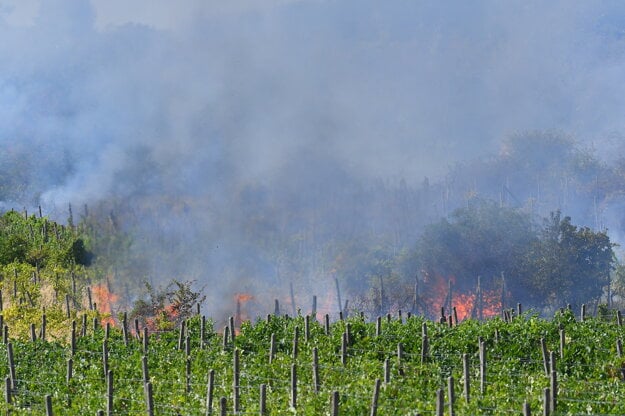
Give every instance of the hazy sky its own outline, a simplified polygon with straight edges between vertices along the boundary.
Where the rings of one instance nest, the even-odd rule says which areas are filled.
[[[618,1],[482,1],[264,0],[230,1],[0,0],[0,145],[20,144],[41,149],[32,172],[45,200],[61,204],[135,192],[138,184],[126,174],[149,169],[177,181],[158,183],[167,192],[192,192],[202,177],[207,188],[258,180],[270,181],[286,164],[315,148],[362,177],[405,177],[411,184],[442,173],[454,162],[496,151],[502,138],[524,130],[558,129],[596,146],[605,154],[614,154],[625,134],[625,4]]]

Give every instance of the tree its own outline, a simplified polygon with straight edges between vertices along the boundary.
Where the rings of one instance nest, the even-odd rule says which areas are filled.
[[[568,303],[577,306],[584,302],[597,300],[602,296],[604,288],[608,284],[610,273],[614,264],[613,245],[605,231],[596,232],[587,227],[579,228],[571,223],[571,217],[562,217],[561,212],[553,212],[546,220],[539,240],[534,243],[526,259],[526,271],[531,278],[527,280],[529,293],[535,293],[534,299],[547,303],[564,304]]]
[[[473,200],[468,207],[455,211],[452,216],[428,227],[418,242],[416,257],[418,265],[426,280],[441,282],[441,277],[454,280],[456,291],[468,291],[474,289],[477,276],[481,276],[483,290],[498,288],[502,272],[506,278],[506,293],[516,302],[521,302],[539,307],[558,306],[569,303],[576,306],[584,302],[595,301],[601,297],[607,284],[614,260],[613,245],[605,231],[596,232],[587,227],[578,227],[572,224],[570,217],[563,217],[559,211],[551,214],[545,221],[542,228],[534,227],[529,217],[517,210],[501,207],[490,201]]]
[[[470,201],[467,207],[456,210],[449,219],[444,219],[427,227],[417,244],[416,256],[421,272],[427,277],[443,276],[455,280],[455,285],[458,290],[466,290],[475,288],[477,276],[481,276],[482,283],[492,287],[495,278],[499,279],[503,272],[512,283],[520,278],[518,261],[522,258],[530,243],[537,239],[529,216],[515,209],[502,207],[491,201],[475,199]]]

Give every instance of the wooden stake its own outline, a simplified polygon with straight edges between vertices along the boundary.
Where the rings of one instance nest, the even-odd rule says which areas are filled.
[[[108,370],[106,380],[107,378],[107,401],[106,412],[107,416],[112,416],[113,414],[113,374],[112,370]]]
[[[137,339],[140,339],[141,336],[139,322],[138,318],[135,318],[134,321],[134,325],[135,335]],[[183,326],[185,322],[186,321],[183,321]]]
[[[206,316],[202,315],[201,321],[200,336],[200,349],[204,349],[205,347],[205,339],[206,333],[205,335],[206,329]]]
[[[337,278],[335,278],[335,284],[337,293],[338,309],[339,312],[342,312],[342,306],[340,289],[339,282]]]
[[[386,358],[383,365],[384,381],[385,385],[386,384],[390,383],[390,360],[387,358]]]
[[[240,353],[238,349],[235,348],[233,355],[233,394],[234,412],[237,413],[240,411],[240,376],[239,355]]]
[[[548,416],[551,414],[550,409],[550,402],[551,404],[550,395],[550,389],[548,388],[544,388],[543,391],[543,416]]]
[[[9,405],[11,404],[12,400],[11,394],[12,388],[11,383],[12,385],[11,378],[7,376],[5,379],[5,402]]]
[[[66,317],[69,319],[71,317],[70,312],[70,298],[69,294],[66,294],[65,297],[66,313]]]
[[[272,363],[276,352],[275,333],[272,333],[270,338],[269,355],[269,363]]]
[[[325,334],[326,336],[330,335],[330,323],[329,314],[325,314],[324,317],[324,324]]]
[[[484,395],[486,388],[486,350],[484,341],[480,339],[479,342],[479,349],[480,371],[480,394]]]
[[[470,404],[470,373],[469,358],[468,354],[464,353],[462,356],[463,362],[463,369],[464,389],[464,393],[465,401]]]
[[[227,398],[225,397],[221,397],[220,400],[220,416],[227,416]]]
[[[91,289],[88,285],[87,287],[88,303],[89,310],[94,310],[94,306],[92,302],[92,294]]]
[[[45,402],[46,416],[53,416],[52,406],[52,402],[51,395],[45,395]]]
[[[11,342],[10,342],[8,343],[7,344],[7,355],[10,374],[11,384],[11,390],[15,390],[17,381],[16,375],[15,364],[14,360],[13,347]]]
[[[318,357],[318,351],[317,347],[314,347],[312,351],[312,364],[313,378],[314,392],[319,394],[320,386],[319,362]]]
[[[341,341],[341,362],[344,367],[346,365],[347,355],[347,333],[343,332]]]
[[[147,355],[148,353],[149,341],[149,337],[148,330],[147,326],[143,328],[143,353]]]
[[[150,416],[154,416],[154,410],[153,389],[152,384],[151,382],[147,382],[145,387],[146,391],[146,401],[147,415]]]
[[[260,387],[260,416],[264,416],[267,415],[266,398],[267,400],[266,385],[267,384],[261,384]]]
[[[529,403],[526,401],[524,401],[523,410],[523,416],[531,416],[531,411]]]
[[[298,352],[299,336],[299,327],[295,326],[294,329],[293,339],[292,344],[292,357],[294,361],[297,359]]]
[[[454,406],[455,400],[454,379],[451,375],[449,378],[448,376],[448,398],[449,402],[448,404],[449,412],[449,416],[453,416],[455,415]]]
[[[304,325],[305,323],[305,341],[308,342],[309,342],[310,334],[310,315],[306,315]]]
[[[206,399],[206,411],[205,415],[210,416],[212,413],[212,409],[214,389],[214,380],[215,372],[212,368],[208,374],[207,392]]]
[[[178,350],[183,351],[185,336],[186,320],[183,320],[179,329],[178,346]],[[137,331],[137,336],[139,336],[139,334]]]
[[[437,391],[436,400],[436,410],[435,412],[436,416],[443,416],[444,414],[444,393],[442,389],[438,389]]]
[[[82,319],[81,334],[84,338],[85,337],[87,333],[87,315],[85,312],[82,316]]]
[[[332,395],[331,404],[332,410],[331,415],[334,416],[339,416],[339,392],[337,391],[333,391]]]
[[[378,402],[379,398],[380,386],[380,379],[376,379],[375,382],[373,395],[371,405],[370,412],[370,416],[376,416],[377,414]]]
[[[127,316],[127,312],[125,312],[123,313],[122,324],[122,332],[125,346],[128,346],[129,337],[128,336],[128,331]]]
[[[46,336],[47,318],[45,311],[42,315],[41,330],[41,334],[40,338],[44,341],[46,340]]]
[[[313,294],[312,307],[311,315],[316,318],[317,310],[317,296]]]
[[[142,371],[143,381],[146,385],[149,381],[149,374],[148,359],[146,355],[142,356]]]
[[[108,350],[107,341],[106,338],[103,342],[102,350],[103,352],[102,360],[103,364],[103,369],[104,377],[106,378],[109,371],[108,362]]]
[[[75,321],[72,321],[71,336],[70,343],[71,355],[74,356],[76,351],[76,336]]]
[[[223,340],[222,344],[223,350],[226,350],[228,347],[228,341],[229,327],[226,325],[223,330]]]
[[[185,390],[187,394],[190,393],[191,389],[191,360],[190,356],[187,356],[185,364],[185,379],[186,381],[185,386]]]
[[[297,407],[297,368],[295,363],[294,362],[291,366],[291,391],[290,398],[291,396],[290,405],[292,409],[296,409]]]
[[[547,375],[548,377],[550,373],[549,358],[546,346],[545,340],[546,339],[542,338],[540,340],[542,356],[543,360],[543,365],[546,377]]]
[[[72,360],[71,358],[67,360],[66,381],[68,385],[69,384],[73,376],[73,359]]]
[[[231,341],[233,348],[235,345],[236,331],[234,318],[235,317],[231,316],[229,318],[229,324]]]

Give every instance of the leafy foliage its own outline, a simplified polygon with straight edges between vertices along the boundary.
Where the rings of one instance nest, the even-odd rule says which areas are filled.
[[[51,394],[55,413],[71,415],[92,414],[105,407],[106,391],[102,359],[103,343],[106,338],[108,365],[114,376],[113,410],[117,413],[141,414],[146,412],[141,362],[146,355],[150,382],[153,386],[155,414],[206,414],[207,374],[214,370],[215,381],[211,411],[218,412],[220,397],[227,397],[228,412],[233,412],[234,355],[238,354],[240,365],[240,413],[259,413],[259,388],[262,383],[267,387],[267,406],[269,414],[329,414],[331,392],[338,391],[341,414],[368,414],[375,380],[384,378],[385,361],[389,369],[389,380],[383,383],[378,402],[378,414],[397,415],[434,412],[437,389],[447,390],[448,377],[452,377],[457,396],[454,405],[456,414],[520,414],[524,401],[528,401],[533,413],[542,410],[542,393],[551,381],[545,373],[540,345],[542,339],[558,358],[554,363],[559,385],[557,414],[624,414],[625,406],[620,398],[624,392],[622,371],[625,363],[615,352],[616,341],[624,334],[612,316],[607,320],[591,318],[579,322],[570,310],[565,309],[549,321],[530,313],[505,321],[498,318],[482,322],[468,319],[453,327],[413,316],[401,321],[395,318],[383,321],[378,335],[374,324],[357,317],[331,323],[328,334],[318,321],[311,319],[308,333],[304,333],[305,317],[275,316],[255,323],[245,322],[234,340],[224,346],[220,335],[212,331],[212,322],[208,321],[202,332],[202,319],[196,315],[186,321],[182,349],[179,331],[151,332],[147,352],[142,341],[133,338],[126,344],[120,330],[112,327],[108,335],[100,328],[90,328],[76,340],[76,351],[72,353],[66,341],[12,340],[15,357],[17,378],[11,404],[0,403],[0,410],[20,414],[42,413],[45,394]],[[485,393],[480,393],[478,339],[484,340],[487,363]],[[471,397],[468,401],[461,396],[465,382],[462,355],[468,356]],[[298,370],[296,409],[291,407],[290,378],[292,365]],[[319,391],[315,392],[312,372],[314,347],[319,359]],[[9,377],[7,353],[0,353],[0,376]],[[346,355],[342,359],[341,346],[344,331],[349,331]],[[430,345],[426,354],[421,349],[425,325]],[[67,361],[71,357],[73,364],[73,376],[67,380]],[[272,335],[275,341],[275,353],[270,360],[269,347]],[[561,330],[565,337],[564,348],[559,355]],[[299,335],[296,355],[293,342],[296,331]],[[0,344],[0,352],[7,348]]]

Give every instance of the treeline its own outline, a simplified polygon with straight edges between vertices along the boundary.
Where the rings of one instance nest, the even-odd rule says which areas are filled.
[[[187,189],[152,166],[148,152],[143,157],[141,182],[150,179],[139,191],[90,203],[88,209],[75,209],[73,222],[84,231],[86,240],[95,255],[92,267],[99,276],[106,276],[112,287],[129,306],[142,293],[144,280],[156,287],[175,278],[211,286],[206,303],[231,311],[233,293],[264,293],[266,298],[255,300],[262,305],[270,305],[276,297],[288,298],[291,284],[296,298],[301,294],[333,292],[336,277],[349,303],[376,310],[384,306],[415,305],[415,284],[425,296],[436,275],[445,283],[453,279],[457,291],[475,287],[478,274],[484,286],[498,289],[503,271],[509,297],[541,307],[560,302],[577,303],[607,295],[606,278],[581,267],[587,279],[573,284],[578,274],[554,264],[582,267],[584,262],[561,259],[528,266],[539,253],[557,249],[545,247],[548,227],[543,221],[557,222],[563,233],[593,240],[603,234],[618,242],[621,235],[625,189],[625,159],[605,161],[567,135],[549,132],[529,132],[505,139],[499,153],[477,160],[456,164],[441,179],[415,178],[377,180],[362,176],[345,164],[313,151],[295,157],[267,176],[243,181],[225,172],[217,187]],[[443,267],[434,265],[423,252],[437,232],[449,232],[442,220],[452,225],[478,204],[492,205],[480,227],[463,231],[479,233],[473,238],[498,238],[497,243],[476,245],[470,259],[462,250]],[[15,158],[4,164],[0,176],[0,200],[15,199],[20,189],[27,190],[36,202],[38,185],[30,182],[17,189],[9,178],[22,159]],[[502,265],[501,258],[524,259],[521,266]],[[619,296],[619,274],[614,274],[610,287]],[[65,206],[53,215],[63,223],[68,215]],[[580,292],[576,288],[591,283],[591,290]],[[515,234],[515,220],[524,231]],[[551,213],[561,212],[558,219],[552,219]],[[566,217],[572,230],[566,231]]]

